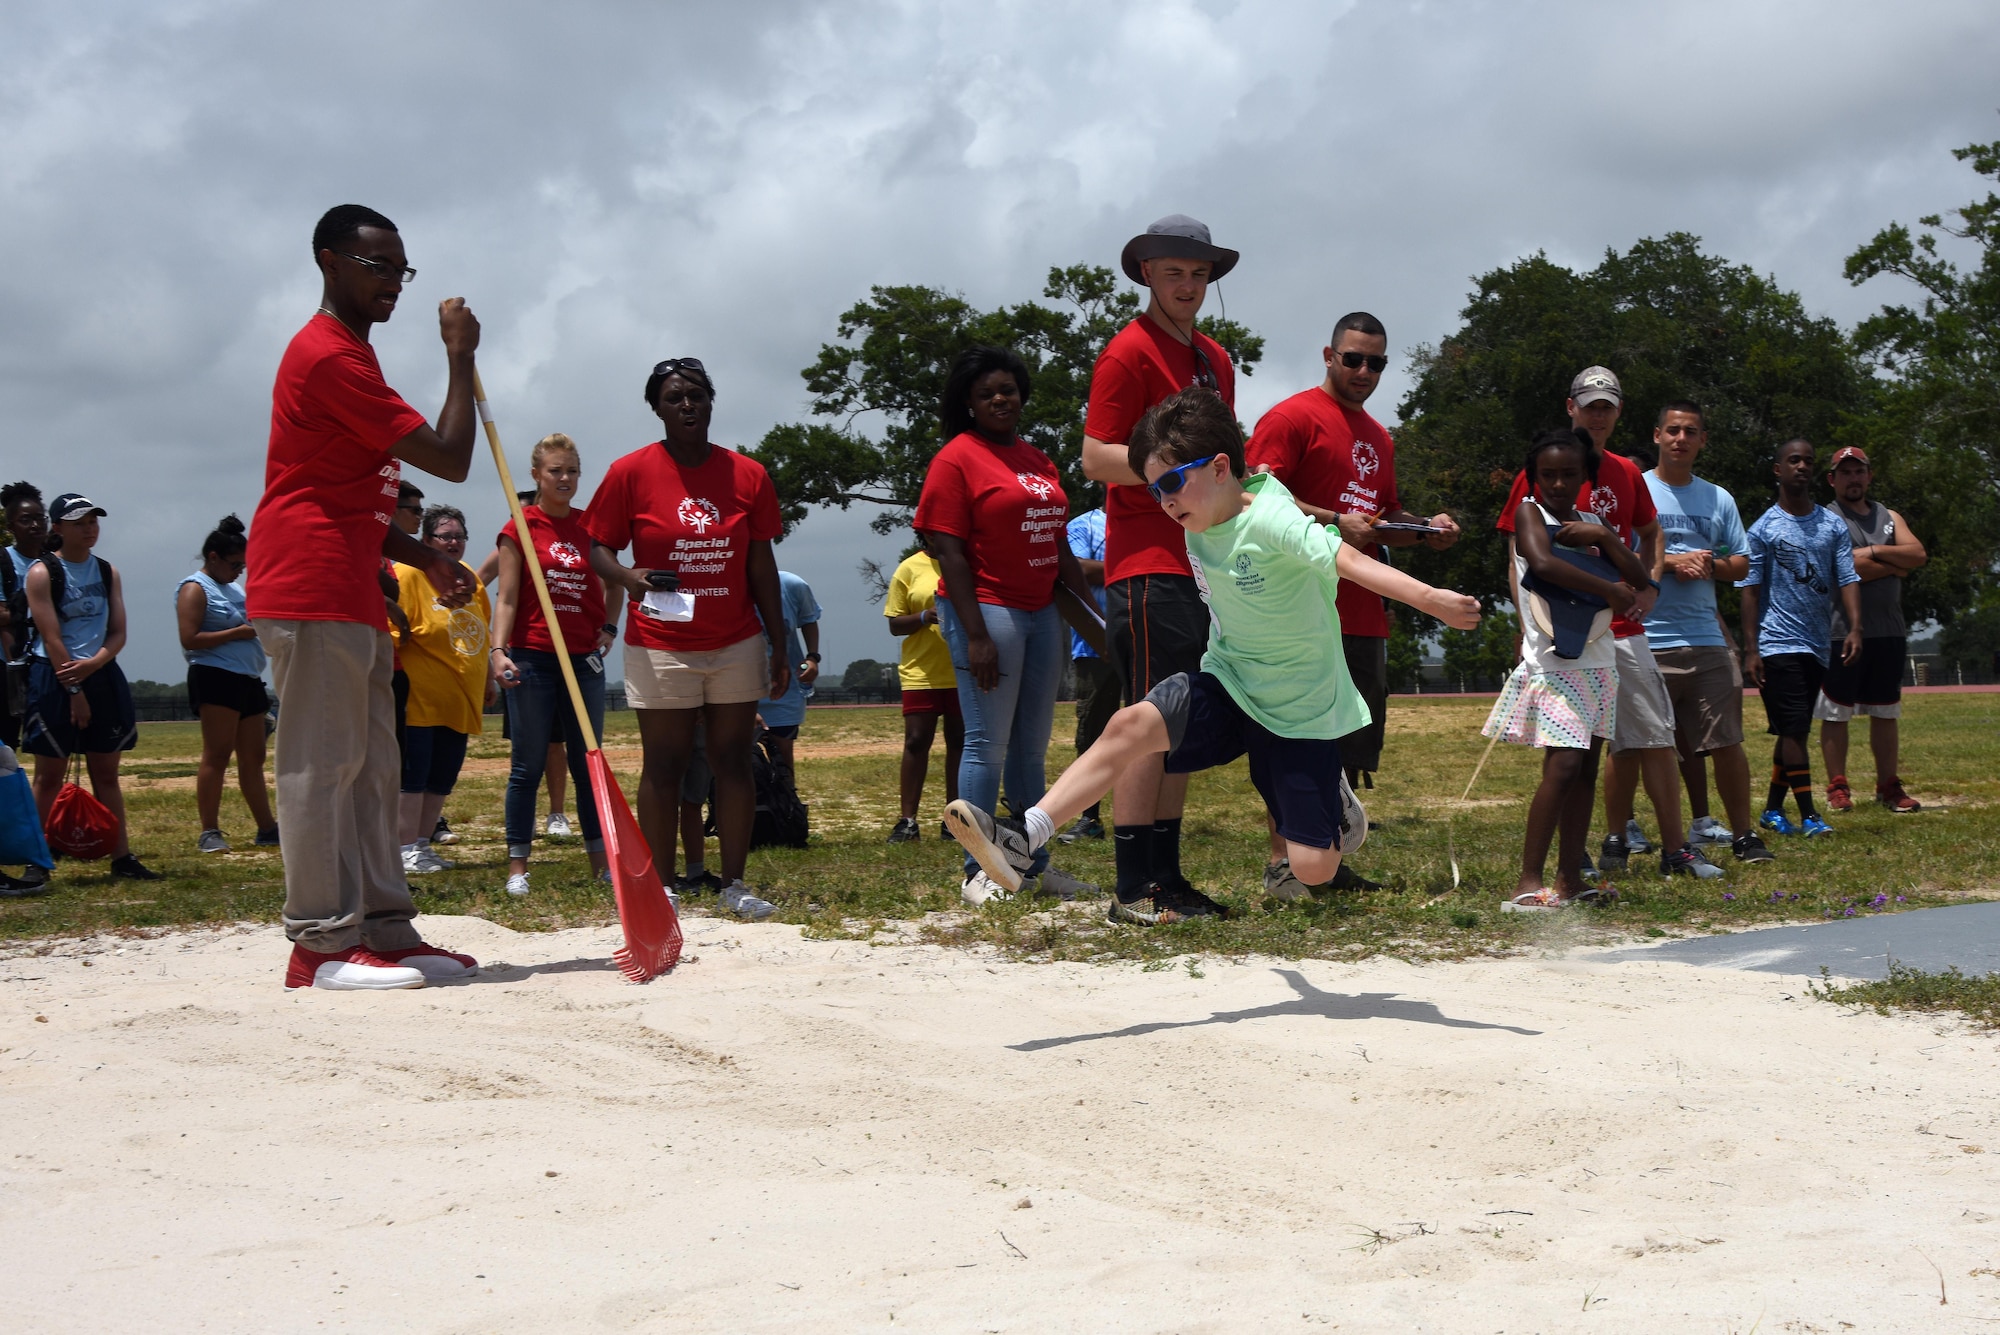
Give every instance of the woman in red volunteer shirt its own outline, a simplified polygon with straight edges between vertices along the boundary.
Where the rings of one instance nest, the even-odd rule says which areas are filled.
[[[529,577],[517,529],[511,518],[496,538],[497,588],[490,651],[497,680],[504,689],[513,750],[505,803],[509,867],[507,893],[519,897],[529,893],[527,862],[533,841],[537,796],[554,738],[561,740],[578,797],[585,848],[598,875],[606,874],[605,846],[587,771],[584,738],[561,675],[557,645]],[[554,605],[562,640],[595,732],[602,734],[605,687],[603,652],[615,643],[623,590],[614,586],[609,593],[587,560],[591,545],[583,508],[571,506],[580,476],[580,452],[571,437],[555,432],[533,446],[530,469],[536,499],[522,509]]]
[[[665,424],[665,439],[614,461],[591,502],[586,527],[593,541],[590,562],[608,586],[624,589],[634,605],[627,620],[624,666],[627,698],[639,718],[644,761],[637,803],[640,824],[663,878],[672,877],[680,787],[692,753],[696,721],[704,720],[724,881],[722,906],[741,917],[761,921],[775,906],[752,895],[742,880],[756,811],[751,756],[758,700],[782,696],[789,681],[779,580],[771,543],[782,529],[774,487],[761,463],[708,441],[715,389],[700,361],[679,357],[656,365],[645,386],[646,401]],[[613,554],[631,545],[636,566],[628,569]]]
[[[930,464],[913,522],[943,567],[936,613],[952,655],[965,730],[958,788],[963,798],[989,813],[997,809],[1003,775],[1009,800],[1021,811],[1031,807],[1046,790],[1045,760],[1068,637],[1053,597],[1059,578],[1089,606],[1096,601],[1065,539],[1069,505],[1054,463],[1016,434],[1031,387],[1026,363],[1011,351],[976,346],[959,355],[950,372],[939,411],[947,442]],[[968,855],[961,890],[968,903],[983,904],[996,888]],[[1077,886],[1059,873],[1045,873],[1046,853],[1035,868],[1045,892]]]

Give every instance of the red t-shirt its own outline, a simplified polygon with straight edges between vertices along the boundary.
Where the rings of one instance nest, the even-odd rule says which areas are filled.
[[[1639,467],[1622,456],[1603,451],[1597,480],[1587,498],[1579,497],[1579,510],[1588,510],[1616,532],[1625,543],[1636,550],[1635,530],[1657,520],[1657,510]],[[1515,516],[1521,501],[1529,495],[1526,471],[1518,473],[1506,503],[1496,523],[1496,528],[1511,535],[1515,530]],[[1643,622],[1627,617],[1613,619],[1612,628],[1616,639],[1644,633]]]
[[[588,563],[590,540],[584,509],[575,506],[561,519],[550,518],[537,504],[522,507],[542,567],[566,646],[570,654],[588,654],[595,646],[596,638],[605,621],[606,596],[601,582]],[[539,598],[532,586],[524,564],[515,618],[509,645],[556,653]],[[510,519],[496,538],[519,546],[515,523]]]
[[[319,313],[293,337],[284,354],[275,381],[265,489],[251,526],[248,549],[248,614],[252,619],[349,620],[386,630],[385,602],[376,577],[400,482],[400,467],[390,448],[427,421],[384,383],[374,350],[335,318]]]
[[[626,641],[642,647],[697,652],[724,648],[763,632],[746,575],[750,542],[775,540],[782,528],[774,487],[764,467],[754,459],[716,445],[698,467],[682,469],[661,441],[615,460],[591,501],[585,527],[591,538],[615,550],[633,548],[633,563],[640,568],[673,570],[696,605],[692,621],[661,621],[635,605],[627,617]]]
[[[1055,465],[1038,449],[1019,440],[998,448],[973,433],[961,433],[939,450],[929,465],[913,522],[916,530],[948,533],[962,540],[975,577],[977,601],[1027,611],[1040,610],[1053,600],[1059,560],[1058,543],[1064,540],[1069,505]],[[939,597],[947,596],[943,580],[939,580]]]
[[[1245,451],[1248,466],[1265,465],[1299,501],[1336,513],[1360,513],[1372,516],[1402,508],[1396,487],[1393,442],[1387,430],[1367,412],[1347,408],[1318,387],[1293,395],[1270,409],[1259,421]],[[1341,580],[1335,600],[1343,634],[1385,638],[1391,633],[1383,597],[1351,581]],[[1380,544],[1363,547],[1360,554],[1380,558]]]
[[[1148,408],[1195,383],[1203,368],[1194,351],[1148,317],[1141,314],[1112,338],[1099,356],[1093,370],[1085,429],[1086,436],[1113,443],[1126,442]],[[1106,487],[1106,583],[1146,574],[1192,575],[1182,530],[1140,485],[1113,485]],[[1197,332],[1193,340],[1205,357],[1217,392],[1234,411],[1234,375],[1228,355],[1217,342]]]

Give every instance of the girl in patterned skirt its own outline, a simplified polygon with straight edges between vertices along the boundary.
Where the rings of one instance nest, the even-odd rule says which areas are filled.
[[[1595,481],[1597,455],[1578,431],[1558,430],[1537,435],[1524,468],[1534,485],[1517,510],[1513,561],[1517,608],[1521,609],[1521,660],[1508,678],[1482,732],[1487,736],[1544,749],[1542,780],[1529,809],[1520,877],[1514,895],[1502,904],[1503,911],[1542,911],[1610,893],[1585,888],[1580,876],[1594,796],[1602,740],[1612,735],[1616,688],[1613,641],[1608,632],[1608,616],[1625,612],[1648,577],[1637,557],[1593,516],[1575,510],[1576,495]],[[1522,583],[1531,573],[1537,581],[1601,597],[1608,605],[1585,644],[1561,646],[1530,612]],[[1615,567],[1622,580],[1606,580],[1556,556],[1555,546],[1593,549]],[[1543,875],[1549,845],[1560,829],[1555,886],[1545,886]]]

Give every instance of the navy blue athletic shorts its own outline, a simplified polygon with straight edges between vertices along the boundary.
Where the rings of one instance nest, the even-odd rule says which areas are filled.
[[[1144,698],[1159,710],[1167,725],[1170,747],[1164,764],[1167,773],[1189,773],[1225,765],[1247,754],[1251,780],[1275,817],[1280,835],[1291,842],[1318,849],[1338,848],[1343,804],[1341,789],[1343,769],[1337,740],[1281,737],[1266,729],[1239,706],[1218,678],[1204,672],[1174,674],[1161,681]]]

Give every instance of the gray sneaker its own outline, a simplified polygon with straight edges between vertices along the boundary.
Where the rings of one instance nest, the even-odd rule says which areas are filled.
[[[1721,878],[1724,874],[1722,869],[1709,862],[1701,850],[1691,844],[1686,844],[1677,852],[1663,851],[1660,859],[1662,876],[1689,875],[1702,880]]]
[[[999,824],[993,816],[960,798],[946,807],[945,823],[958,843],[973,856],[994,883],[1010,893],[1018,892],[1023,878],[1034,862],[1025,834]]]
[[[218,828],[202,831],[198,839],[198,851],[202,853],[227,853],[231,851],[230,846]]]
[[[1625,844],[1629,853],[1635,855],[1643,854],[1653,851],[1654,847],[1647,838],[1635,818],[1630,818],[1627,822],[1624,833]]]
[[[1365,811],[1343,771],[1340,780],[1340,791],[1342,806],[1342,826],[1340,832],[1340,849],[1343,859],[1349,858],[1361,848],[1365,842],[1369,826]]]
[[[1309,897],[1309,888],[1292,873],[1288,858],[1266,866],[1263,875],[1263,888],[1266,895],[1272,896],[1286,903],[1297,903]]]
[[[775,913],[775,905],[754,895],[740,879],[725,885],[720,892],[720,899],[723,907],[746,921],[762,921]]]
[[[1038,885],[1034,893],[1042,897],[1070,901],[1078,898],[1095,897],[1102,893],[1098,884],[1083,881],[1053,867],[1049,867],[1038,878]]]

